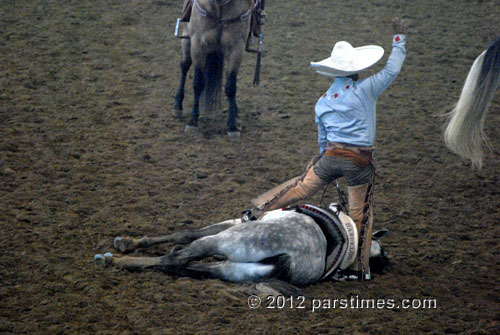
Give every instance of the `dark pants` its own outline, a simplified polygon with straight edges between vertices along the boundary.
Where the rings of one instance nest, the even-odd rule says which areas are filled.
[[[331,182],[340,177],[345,177],[347,181],[347,186],[354,186],[373,182],[372,181],[375,168],[371,164],[365,167],[361,167],[352,162],[351,160],[339,157],[327,156],[323,155],[314,166],[314,173],[321,179],[327,182]]]

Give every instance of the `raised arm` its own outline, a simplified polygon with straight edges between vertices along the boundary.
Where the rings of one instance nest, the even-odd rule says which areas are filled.
[[[406,25],[403,21],[396,17],[392,22],[394,35],[393,38],[392,51],[384,68],[379,72],[364,80],[363,86],[374,99],[381,95],[383,91],[387,89],[397,76],[401,70],[406,54],[405,44],[406,40],[405,29],[406,31]]]

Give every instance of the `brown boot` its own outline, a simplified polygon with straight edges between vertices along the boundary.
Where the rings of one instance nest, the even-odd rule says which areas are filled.
[[[361,276],[369,275],[369,262],[371,243],[371,238],[373,223],[373,209],[371,203],[371,190],[372,184],[367,183],[360,185],[348,187],[349,215],[355,223],[359,234],[359,246],[357,259],[351,268],[352,270],[361,272]]]

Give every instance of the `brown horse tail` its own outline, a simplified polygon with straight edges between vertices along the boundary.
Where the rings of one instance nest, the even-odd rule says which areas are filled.
[[[221,91],[223,72],[224,61],[224,57],[223,52],[217,51],[207,55],[206,62],[205,71],[204,69],[205,84],[204,93],[202,97],[202,103],[206,112],[212,112],[220,107],[221,103]]]

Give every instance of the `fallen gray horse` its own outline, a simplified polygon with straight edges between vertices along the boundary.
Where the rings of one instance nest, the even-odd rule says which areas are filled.
[[[216,278],[227,281],[238,282],[255,282],[273,279],[279,279],[295,285],[306,285],[339,274],[354,262],[358,249],[358,235],[354,222],[337,205],[333,204],[327,209],[309,205],[301,205],[287,209],[270,211],[258,220],[244,222],[240,219],[229,220],[196,230],[188,230],[161,237],[146,237],[139,239],[116,237],[113,246],[122,253],[130,253],[136,249],[169,242],[177,244],[168,255],[157,257],[119,257],[110,253],[94,255],[94,263],[99,266],[112,266],[129,269],[138,269],[155,268],[170,274],[200,278]],[[374,232],[371,260],[377,260],[377,265],[385,265],[387,261],[386,253],[376,240],[385,235],[387,231]],[[217,260],[213,262],[194,262],[213,256]],[[179,244],[187,245],[180,248]]]

